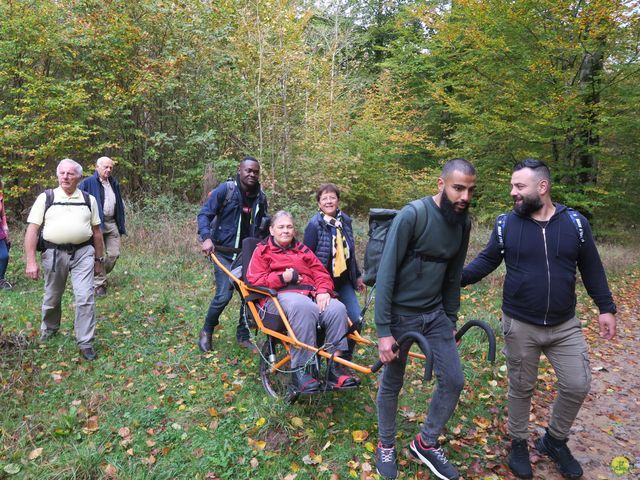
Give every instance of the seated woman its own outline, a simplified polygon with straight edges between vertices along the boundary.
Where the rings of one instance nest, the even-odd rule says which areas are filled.
[[[249,283],[256,286],[264,286],[278,291],[278,299],[298,340],[309,345],[316,345],[316,327],[319,323],[325,329],[325,347],[328,352],[334,352],[337,357],[347,349],[347,341],[344,336],[347,330],[347,313],[344,305],[332,297],[333,283],[328,273],[312,251],[294,238],[294,225],[292,215],[285,211],[279,211],[272,216],[269,236],[256,247],[248,267],[246,276]],[[294,371],[293,382],[300,392],[311,393],[319,390],[320,384],[312,375],[313,369],[304,367],[311,363],[312,351],[293,348],[291,352],[291,366]],[[336,388],[355,386],[356,382],[344,367],[336,362],[332,362],[327,376],[329,381]],[[264,304],[268,313],[278,313],[271,299]]]

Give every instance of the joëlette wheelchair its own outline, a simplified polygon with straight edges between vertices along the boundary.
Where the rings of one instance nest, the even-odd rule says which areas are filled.
[[[267,336],[259,349],[260,356],[259,371],[262,384],[266,392],[274,398],[281,398],[291,403],[295,402],[302,393],[293,388],[291,380],[290,352],[292,348],[306,349],[315,353],[314,359],[324,358],[329,362],[336,362],[363,374],[376,373],[383,365],[380,360],[370,366],[364,366],[332,354],[322,346],[308,345],[298,340],[278,300],[276,290],[258,286],[249,285],[244,279],[251,256],[260,240],[256,238],[247,238],[243,242],[241,251],[230,270],[216,257],[215,252],[210,254],[210,260],[229,276],[230,280],[242,298],[242,307],[248,327]],[[396,340],[393,350],[397,351],[404,342],[417,342],[422,353],[410,351],[408,356],[425,362],[424,378],[427,382],[432,378],[433,356],[426,338],[417,332],[408,332]],[[470,328],[477,327],[485,332],[488,343],[488,359],[492,364],[495,360],[496,348],[495,334],[492,329],[486,322],[479,320],[469,320],[457,332],[455,341],[459,341]],[[359,325],[349,321],[347,338],[359,345],[377,350],[377,343],[361,335],[362,319],[368,305],[364,309]],[[270,314],[259,306],[259,301],[265,298],[272,300],[278,313]],[[318,380],[323,384],[319,391],[303,395],[310,395],[331,391],[335,389],[318,374]],[[321,331],[317,338],[322,338]]]

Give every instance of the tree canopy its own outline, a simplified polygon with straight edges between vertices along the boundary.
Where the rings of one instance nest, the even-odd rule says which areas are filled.
[[[263,182],[276,203],[308,202],[315,187],[324,180],[338,183],[350,208],[362,211],[371,206],[396,206],[432,190],[442,162],[457,155],[471,159],[479,170],[478,217],[483,221],[509,206],[509,171],[514,162],[530,156],[546,160],[553,170],[555,198],[582,210],[602,226],[638,221],[634,200],[640,192],[638,161],[640,15],[637,2],[602,0],[575,2],[560,0],[354,1],[313,2],[301,0],[276,0],[169,2],[162,0],[74,0],[62,3],[45,0],[3,0],[0,4],[0,166],[9,204],[21,210],[30,204],[35,194],[51,183],[55,164],[64,157],[76,158],[89,170],[98,156],[109,155],[119,163],[117,173],[130,197],[170,191],[191,201],[200,199],[203,178],[222,180],[234,171],[238,158],[249,153],[263,163]]]

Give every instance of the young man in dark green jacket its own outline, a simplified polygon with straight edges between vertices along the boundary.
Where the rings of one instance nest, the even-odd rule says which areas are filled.
[[[454,336],[460,300],[460,280],[468,245],[470,224],[467,214],[476,183],[475,168],[465,159],[454,159],[445,164],[438,182],[438,192],[435,196],[423,198],[420,207],[426,209],[426,221],[417,222],[418,215],[424,216],[414,204],[404,207],[395,218],[388,232],[376,280],[375,320],[379,339],[379,355],[385,366],[380,383],[377,399],[379,430],[379,442],[376,454],[376,465],[379,473],[387,478],[397,478],[395,440],[398,396],[403,383],[409,345],[404,344],[397,354],[391,350],[397,338],[407,331],[419,332],[425,336],[433,352],[437,386],[432,397],[426,421],[410,446],[411,453],[424,463],[438,479],[458,479],[458,472],[448,461],[443,450],[438,444],[438,438],[454,410],[464,383],[464,378]]]

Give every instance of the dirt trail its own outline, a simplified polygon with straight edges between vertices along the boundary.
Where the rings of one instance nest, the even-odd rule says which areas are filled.
[[[569,445],[575,456],[583,466],[586,480],[625,480],[640,479],[640,325],[638,321],[638,282],[628,287],[631,297],[626,296],[618,317],[618,336],[612,343],[598,339],[595,321],[584,330],[591,347],[590,355],[593,379],[591,392],[574,425]],[[535,478],[552,480],[561,479],[551,461],[545,458],[533,457]],[[549,395],[543,394],[534,405],[533,413],[540,421],[548,419],[548,401],[552,400],[551,391]],[[616,474],[611,467],[615,457],[624,457],[629,463],[629,467]],[[596,318],[594,312],[585,312],[581,318]],[[621,296],[616,295],[620,304]]]

